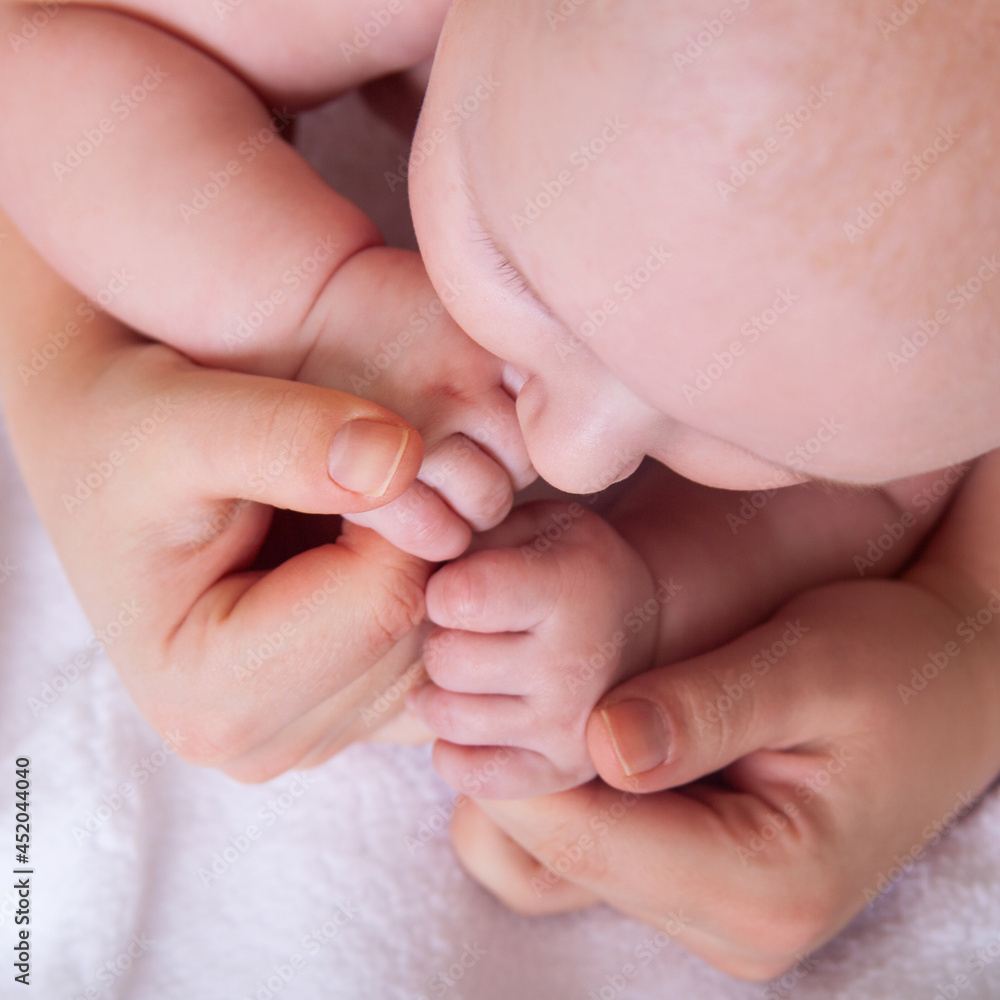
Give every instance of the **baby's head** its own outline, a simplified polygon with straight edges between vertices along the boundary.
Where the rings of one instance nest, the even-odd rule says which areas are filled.
[[[730,0],[727,9],[693,0],[457,0],[443,33],[414,147],[410,178],[414,217],[428,269],[454,316],[474,340],[507,361],[529,450],[540,475],[567,491],[594,491],[630,472],[646,453],[706,485],[754,489],[812,476],[857,483],[883,482],[963,461],[1000,445],[1000,196],[997,44],[1000,12],[979,0],[924,6],[897,25],[870,0]]]

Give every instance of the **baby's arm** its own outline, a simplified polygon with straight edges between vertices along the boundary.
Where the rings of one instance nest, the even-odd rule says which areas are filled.
[[[0,58],[0,108],[13,140],[0,149],[0,196],[18,227],[69,280],[94,299],[104,291],[112,314],[203,363],[250,367],[268,350],[287,358],[287,370],[267,374],[288,377],[297,371],[288,339],[297,335],[314,301],[343,261],[380,240],[374,226],[357,208],[330,188],[281,137],[293,111],[363,80],[358,66],[337,52],[337,42],[350,37],[350,16],[363,23],[361,4],[236,5],[224,19],[205,3],[149,3],[129,3],[127,13],[72,4],[57,9],[33,36]],[[32,4],[2,3],[3,37],[21,36],[23,19],[40,11]],[[244,338],[236,326],[263,301],[275,306]],[[416,61],[433,51],[433,32],[422,32],[425,50],[405,53]],[[395,38],[400,28],[391,23],[385,34]],[[416,11],[442,5],[415,3]]]
[[[529,467],[498,363],[466,339],[444,313],[416,255],[384,249],[376,228],[358,209],[328,186],[280,134],[291,112],[375,75],[418,62],[431,54],[446,4],[438,0],[409,0],[356,57],[343,49],[372,15],[363,3],[234,4],[224,18],[211,4],[148,3],[130,5],[134,15],[76,5],[61,6],[31,38],[0,59],[0,110],[13,140],[0,148],[0,198],[21,230],[63,275],[121,320],[205,364],[284,378],[318,370],[313,354],[335,362],[322,384],[384,400],[395,412],[419,414],[430,462],[446,467],[461,434],[473,456],[457,477],[431,473],[432,485],[474,528],[496,523],[509,508],[510,478],[523,482]],[[427,490],[406,496],[403,517],[387,521],[390,540],[429,559],[458,554],[469,537],[445,503]],[[399,365],[368,379],[365,362],[374,363],[386,346],[425,358],[418,379]],[[30,4],[1,3],[0,26],[5,37],[21,32],[24,18],[41,10]]]
[[[877,490],[833,489],[814,483],[766,494],[743,494],[704,488],[653,465],[606,523],[578,505],[546,504],[518,510],[483,540],[490,547],[439,570],[428,586],[428,614],[440,628],[427,639],[425,663],[432,682],[411,698],[415,711],[440,738],[434,758],[444,777],[466,793],[508,799],[552,792],[586,781],[596,773],[586,749],[585,732],[590,712],[603,693],[636,673],[716,648],[763,620],[797,592],[832,581],[891,575],[905,565],[944,510],[962,470],[951,470]],[[780,651],[762,650],[759,662],[747,661],[748,676],[767,669]],[[788,622],[784,642],[794,645],[809,629],[809,622]],[[702,707],[709,724],[727,705],[710,701]],[[719,689],[719,699],[739,695]]]

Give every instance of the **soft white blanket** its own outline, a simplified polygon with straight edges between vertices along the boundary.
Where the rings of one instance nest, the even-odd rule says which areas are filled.
[[[943,842],[836,939],[786,978],[764,986],[733,982],[671,943],[658,945],[651,930],[604,907],[574,915],[533,920],[511,915],[462,873],[450,849],[444,821],[452,795],[431,769],[427,749],[358,745],[314,772],[286,775],[263,786],[248,787],[184,764],[136,713],[81,613],[31,506],[0,430],[0,841],[3,866],[12,871],[14,758],[30,756],[32,788],[32,987],[13,983],[14,875],[0,883],[0,997],[142,1000],[267,1000],[274,997],[392,1000],[445,997],[455,1000],[654,1000],[744,1000],[773,997],[932,1000],[938,996],[977,1000],[1000,994],[1000,792],[994,790]],[[373,125],[374,145],[389,171],[396,167],[393,140]],[[330,118],[320,115],[306,129],[301,142],[320,146]],[[377,174],[371,196],[384,196],[383,179]]]

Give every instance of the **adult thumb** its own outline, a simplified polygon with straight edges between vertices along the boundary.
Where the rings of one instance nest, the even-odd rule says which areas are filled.
[[[151,423],[162,417],[165,444],[176,444],[177,465],[169,469],[153,459],[143,473],[161,480],[164,500],[177,490],[188,499],[194,482],[206,500],[243,499],[312,514],[356,513],[380,507],[401,495],[416,477],[424,452],[419,433],[405,421],[377,404],[337,390],[273,378],[207,369],[190,363],[186,371],[166,384],[161,395],[132,400],[137,420]],[[144,383],[132,373],[133,384]]]
[[[600,775],[607,783],[622,790],[649,792],[682,785],[727,766],[741,757],[765,747],[789,746],[817,736],[815,714],[809,710],[828,696],[835,677],[821,637],[826,631],[819,623],[793,614],[789,605],[784,613],[715,651],[638,675],[613,690],[595,707],[587,727],[588,747]]]

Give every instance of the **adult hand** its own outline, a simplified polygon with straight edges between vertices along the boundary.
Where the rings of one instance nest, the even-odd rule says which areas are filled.
[[[718,650],[635,677],[608,694],[590,718],[587,738],[602,780],[562,794],[520,802],[481,801],[456,811],[453,834],[461,859],[478,879],[512,907],[527,913],[552,912],[604,900],[676,936],[690,950],[739,978],[763,979],[779,974],[829,938],[922,856],[975,800],[1000,770],[1000,530],[994,513],[1000,492],[1000,453],[982,459],[919,561],[898,580],[831,584],[799,595],[767,622]]]
[[[128,331],[64,284],[0,216],[0,338],[0,387],[10,432],[26,481],[85,611],[141,711],[160,732],[176,733],[181,757],[220,768],[240,780],[264,780],[293,766],[316,765],[356,737],[373,731],[392,714],[378,698],[418,656],[428,564],[398,551],[371,531],[347,524],[338,538],[338,520],[322,516],[291,525],[282,507],[319,516],[372,509],[399,497],[415,477],[423,455],[420,438],[410,426],[381,407],[345,393],[289,381],[205,369]]]

